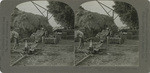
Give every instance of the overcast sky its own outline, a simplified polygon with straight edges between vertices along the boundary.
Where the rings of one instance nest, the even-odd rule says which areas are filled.
[[[103,6],[105,9],[105,10],[102,8],[97,1],[92,1],[84,3],[81,5],[84,9],[85,9],[92,12],[96,12],[100,14],[102,14],[109,15],[104,11],[106,10],[108,13],[110,10],[110,9],[104,6]],[[99,1],[102,3],[106,5],[112,9],[114,8],[111,6],[115,5],[113,1]],[[118,27],[121,27],[126,25],[121,22],[119,17],[116,18],[118,19],[115,19],[115,22]],[[111,16],[113,16],[113,11],[112,11],[108,14]],[[118,16],[117,15],[118,14],[114,13],[114,17]]]
[[[107,14],[99,4],[95,1],[91,1],[89,2],[83,3],[81,6],[87,10],[94,12],[98,12],[97,13],[108,15]],[[32,13],[40,15],[42,15],[36,8],[32,3],[33,2],[24,2],[26,3],[22,3],[18,5],[17,4],[17,8],[18,8],[23,11]],[[47,9],[47,7],[45,7],[49,4],[48,3],[47,1],[33,1],[35,2],[43,7]],[[102,3],[108,6],[113,9],[112,7],[114,4],[114,2],[112,1],[101,1]],[[56,23],[53,17],[49,20],[49,23],[54,27],[56,27],[60,25]],[[120,27],[124,26],[120,20],[119,16],[115,21],[116,25],[119,27]],[[42,12],[45,10],[43,9],[39,7],[39,8]],[[111,10],[105,7],[106,10],[109,11]],[[112,12],[110,12],[111,17],[112,16]],[[44,14],[46,17],[46,12]],[[49,18],[51,15],[50,13]],[[117,14],[114,15],[117,16]]]
[[[42,15],[38,10],[33,4],[33,3],[29,1],[29,2],[22,3],[18,5],[17,4],[17,8],[18,8],[23,11],[32,13],[40,15]],[[47,1],[34,1],[34,2],[47,9],[46,5],[47,7],[49,5]],[[49,23],[54,27],[60,26],[60,25],[56,23],[53,17],[49,20]],[[45,10],[43,8],[39,7],[38,7],[42,13],[43,11],[45,16],[47,16],[47,12],[44,12]],[[49,17],[51,17],[51,14],[49,14]]]
[[[0,4],[1,2],[3,0],[0,0]]]

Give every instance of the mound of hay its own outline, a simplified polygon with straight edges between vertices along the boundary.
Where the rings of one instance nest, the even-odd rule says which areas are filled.
[[[86,36],[90,37],[93,36],[91,37],[95,36],[98,32],[100,32],[108,27],[108,29],[109,27],[114,34],[118,29],[118,27],[116,26],[112,17],[105,15],[92,12],[85,10],[82,8],[80,8],[77,13],[75,18],[76,18],[75,22],[75,26],[79,26],[81,30],[82,29],[83,29],[83,33],[84,32]]]
[[[24,37],[28,37],[33,33],[40,29],[41,29],[41,27],[45,28],[49,33],[52,32],[52,27],[49,23],[47,18],[39,15],[36,15],[34,14],[21,11],[20,10],[16,8],[15,10],[14,8],[14,10],[11,16],[13,16],[11,18],[12,22],[11,20],[12,24],[10,25],[15,28],[18,28],[18,33],[19,31],[20,36]]]

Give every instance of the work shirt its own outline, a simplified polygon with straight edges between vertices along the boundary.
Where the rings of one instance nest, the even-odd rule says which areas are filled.
[[[25,42],[25,48],[29,47],[28,46],[27,39]]]
[[[78,38],[83,38],[84,36],[83,32],[79,31],[81,30],[76,30],[75,33],[75,38],[80,37]]]

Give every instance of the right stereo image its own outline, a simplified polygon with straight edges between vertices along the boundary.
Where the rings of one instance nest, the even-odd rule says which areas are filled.
[[[82,4],[78,9],[75,15],[75,24],[74,28],[75,36],[74,34],[75,40],[75,66],[139,66],[139,26],[138,15],[136,9],[131,5],[127,3],[118,1],[101,1],[95,0],[97,1],[90,1]]]

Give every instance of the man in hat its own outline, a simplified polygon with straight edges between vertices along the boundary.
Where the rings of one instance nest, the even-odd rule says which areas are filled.
[[[79,45],[78,49],[82,48],[84,45],[84,33],[81,31],[80,31],[78,26],[75,26],[74,30],[75,28],[75,37],[74,35],[75,39],[78,39],[79,41]]]

